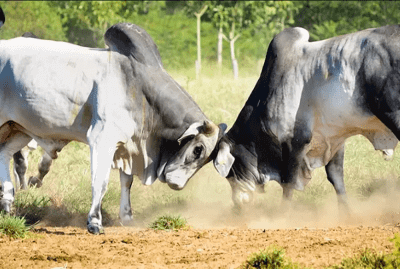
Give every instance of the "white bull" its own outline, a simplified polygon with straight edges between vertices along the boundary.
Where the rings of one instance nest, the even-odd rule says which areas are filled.
[[[111,164],[120,169],[121,181],[121,217],[126,220],[132,219],[129,197],[133,175],[138,175],[144,185],[150,185],[158,178],[174,189],[182,189],[190,178],[207,162],[222,132],[214,123],[210,122],[190,96],[167,74],[162,65],[160,55],[151,37],[141,28],[132,24],[125,23],[112,26],[105,34],[105,40],[110,49],[96,49],[83,47],[67,43],[36,39],[18,38],[0,41],[0,176],[3,189],[1,204],[3,209],[8,213],[14,198],[14,190],[10,179],[9,166],[11,157],[33,139],[54,159],[64,146],[73,140],[89,144],[90,149],[92,184],[92,204],[88,217],[88,231],[96,234],[102,232],[101,202],[107,187]]]

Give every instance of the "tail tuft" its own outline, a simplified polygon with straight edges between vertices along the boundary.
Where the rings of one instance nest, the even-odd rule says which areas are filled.
[[[5,16],[3,11],[1,7],[0,8],[0,27],[2,27],[4,25],[5,21]]]

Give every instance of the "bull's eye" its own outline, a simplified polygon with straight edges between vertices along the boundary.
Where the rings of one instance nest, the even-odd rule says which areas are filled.
[[[203,150],[203,147],[201,146],[196,146],[193,151],[193,153],[196,159],[200,158],[200,156]]]

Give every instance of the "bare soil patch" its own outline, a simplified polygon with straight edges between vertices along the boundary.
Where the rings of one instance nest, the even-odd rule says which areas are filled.
[[[396,225],[388,224],[375,226],[340,226],[332,228],[264,229],[236,228],[212,229],[194,229],[175,231],[156,231],[144,228],[122,227],[106,227],[106,234],[95,236],[88,233],[85,228],[73,227],[42,227],[35,230],[37,237],[33,238],[14,240],[4,237],[0,238],[0,268],[53,268],[57,267],[76,268],[238,268],[252,252],[256,252],[271,245],[276,245],[284,248],[288,257],[304,266],[316,268],[324,268],[330,265],[339,264],[342,259],[358,254],[366,248],[374,249],[379,252],[391,252],[394,246],[389,240],[400,230]]]

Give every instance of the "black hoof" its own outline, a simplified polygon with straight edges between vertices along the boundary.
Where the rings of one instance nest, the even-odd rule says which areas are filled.
[[[92,224],[88,224],[87,227],[89,233],[96,235],[100,234],[104,234],[104,228],[101,226],[96,225]]]
[[[121,218],[121,224],[124,226],[133,226],[134,224],[134,222],[132,218]]]
[[[42,185],[42,181],[36,177],[32,177],[34,176],[30,177],[29,181],[28,182],[29,187],[37,186],[35,187],[40,188]]]

